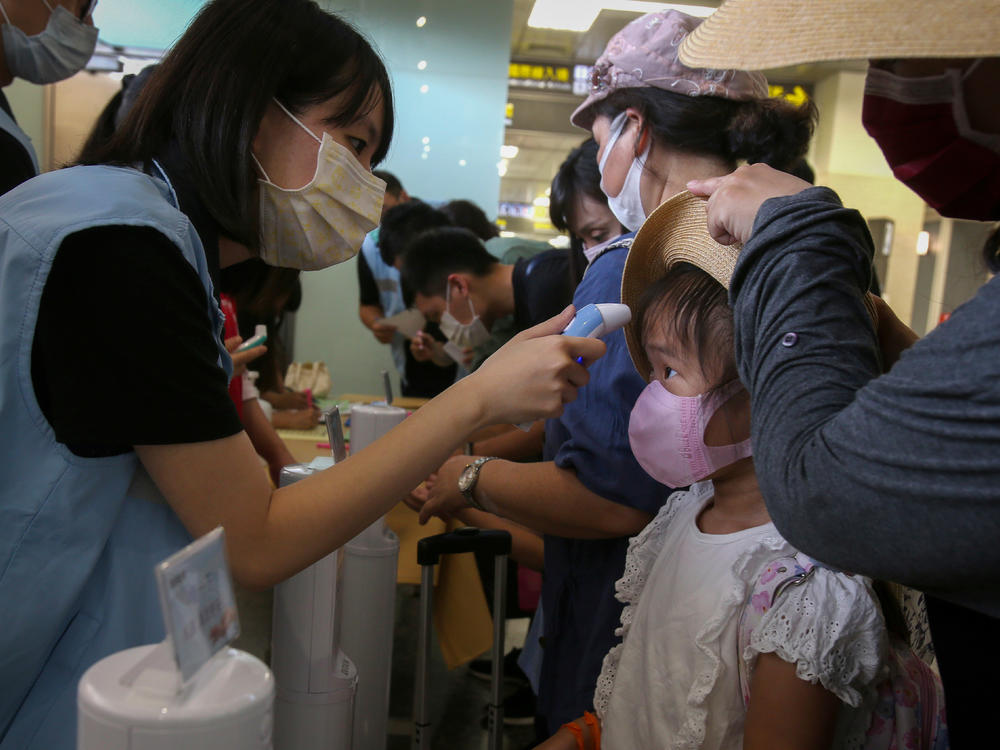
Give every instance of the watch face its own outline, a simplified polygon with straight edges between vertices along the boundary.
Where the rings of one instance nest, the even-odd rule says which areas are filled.
[[[470,488],[475,474],[475,467],[470,464],[465,467],[458,480],[458,486],[460,491],[465,492]]]

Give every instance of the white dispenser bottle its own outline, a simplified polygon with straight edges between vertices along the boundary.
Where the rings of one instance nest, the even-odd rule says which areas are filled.
[[[357,675],[354,665],[341,649],[340,638],[341,601],[339,584],[342,550],[337,550],[274,588],[271,662],[277,685],[275,705],[275,750],[350,750]],[[285,467],[281,473],[280,486],[286,486],[334,464],[333,459],[321,458],[310,463]]]
[[[341,645],[357,666],[359,674],[358,689],[355,701],[353,750],[385,750],[387,739],[396,582],[399,540],[381,518],[344,546],[342,593],[344,605],[341,629]],[[398,407],[378,405],[353,406],[351,414],[351,453],[357,453],[404,420],[408,412]]]

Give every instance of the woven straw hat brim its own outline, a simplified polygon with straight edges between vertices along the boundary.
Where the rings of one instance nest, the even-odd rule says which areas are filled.
[[[1000,0],[729,0],[687,37],[681,45],[679,56],[684,65],[701,68],[757,70],[811,62],[855,59],[988,57],[1000,55]]]
[[[740,251],[740,246],[723,246],[711,238],[707,226],[706,201],[685,191],[670,198],[649,215],[635,236],[626,260],[622,279],[621,300],[635,313],[638,300],[647,287],[664,276],[671,267],[680,262],[688,262],[706,271],[727,289]],[[625,327],[626,340],[631,358],[640,375],[648,381],[652,367],[631,325]]]

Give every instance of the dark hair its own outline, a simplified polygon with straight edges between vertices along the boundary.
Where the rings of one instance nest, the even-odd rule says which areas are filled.
[[[607,204],[607,197],[600,188],[601,178],[597,162],[598,145],[593,138],[589,138],[571,151],[560,166],[551,183],[550,192],[549,215],[552,223],[558,230],[572,233],[569,223],[579,197],[584,195],[600,203]]]
[[[1000,272],[1000,223],[993,225],[984,243],[983,252],[983,257],[987,267],[991,273],[996,273]]]
[[[84,154],[92,153],[106,145],[115,133],[118,113],[120,109],[125,89],[125,84],[123,79],[123,85],[108,102],[99,114],[95,123],[81,149],[80,154],[74,161],[81,162]]]
[[[787,169],[801,159],[806,152],[816,120],[816,106],[810,101],[799,107],[777,98],[742,101],[710,96],[688,96],[649,87],[619,89],[595,105],[594,114],[612,118],[631,106],[635,108],[650,126],[653,136],[653,149],[657,143],[698,154],[717,157],[734,167],[740,159],[752,163],[762,162],[778,169]]]
[[[400,180],[393,174],[384,170],[374,170],[373,175],[386,182],[386,192],[398,198],[401,193],[404,189]]]
[[[467,229],[484,241],[494,238],[499,236],[499,230],[495,224],[491,222],[483,210],[476,204],[468,200],[456,199],[442,206],[441,210],[446,214],[453,225]]]
[[[714,277],[694,265],[682,262],[675,265],[661,278],[644,290],[636,305],[636,313],[631,324],[636,341],[644,342],[651,326],[662,323],[667,331],[686,348],[695,348],[702,373],[716,388],[738,377],[734,348],[732,311],[728,303],[728,292]]]
[[[478,277],[485,276],[500,262],[487,251],[480,240],[469,230],[458,227],[443,227],[422,233],[412,241],[406,249],[401,272],[401,279],[408,296],[417,293],[427,296],[445,295],[447,278],[451,273],[466,272]]]
[[[79,163],[132,165],[162,156],[169,146],[178,150],[183,166],[200,199],[224,234],[254,250],[259,246],[257,175],[251,160],[251,147],[266,109],[274,97],[294,113],[343,95],[342,108],[330,119],[331,125],[344,126],[371,111],[381,100],[385,110],[381,139],[372,161],[377,164],[386,156],[394,125],[392,91],[385,65],[366,39],[345,21],[319,8],[313,0],[211,0],[200,12],[151,76],[125,120],[105,145],[82,151]]]
[[[258,387],[262,392],[277,390],[280,377],[287,365],[286,356],[279,332],[284,313],[295,311],[301,301],[300,270],[269,266],[258,258],[252,258],[222,269],[219,275],[219,290],[232,298],[236,308],[241,335],[245,338],[251,336],[256,324],[266,324],[268,333],[267,351],[253,363],[251,368],[259,373]]]
[[[600,187],[601,177],[597,162],[598,145],[593,138],[589,138],[572,150],[560,166],[551,183],[549,210],[550,220],[557,229],[568,233],[570,238],[569,263],[571,282],[574,288],[582,278],[586,267],[586,259],[583,253],[583,240],[572,232],[569,223],[580,197],[586,196],[599,203],[607,204],[607,197]]]
[[[811,184],[815,185],[815,172],[806,159],[802,158],[787,170],[788,173],[801,179]]]
[[[398,257],[403,254],[411,240],[418,234],[426,230],[450,225],[448,217],[441,211],[420,200],[415,199],[395,206],[385,213],[380,226],[378,239],[381,258],[388,265],[393,265]]]

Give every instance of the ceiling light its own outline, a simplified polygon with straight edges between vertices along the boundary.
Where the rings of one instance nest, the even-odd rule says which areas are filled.
[[[538,196],[533,201],[533,205],[537,207],[547,208],[550,204],[550,199],[546,196]]]
[[[500,150],[500,154],[502,158],[507,159],[512,159],[516,157],[519,152],[519,147],[512,145],[505,145],[507,144],[501,146]]]
[[[501,159],[497,164],[498,175],[503,178],[506,174],[508,169],[509,163],[507,159]]]
[[[422,139],[422,143],[426,145],[427,144],[429,144],[430,140],[431,139],[427,136],[424,136]]]
[[[467,165],[467,161],[464,159],[460,159],[458,163],[460,164],[458,165],[463,167]]]
[[[588,30],[602,10],[614,10],[643,14],[651,12],[674,9],[696,17],[706,17],[712,14],[717,8],[695,5],[648,2],[641,0],[579,0],[573,4],[572,9],[568,9],[564,0],[536,0],[527,23],[529,27],[554,29],[581,32]]]
[[[421,84],[420,90],[419,88],[421,94],[426,94],[429,90],[429,86],[426,84],[422,85]]]
[[[418,27],[422,27],[426,24],[427,20],[425,16],[420,16],[416,21],[416,26]]]
[[[427,61],[425,60],[420,60],[417,64],[418,71],[419,70],[424,70],[427,66]]]

